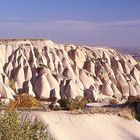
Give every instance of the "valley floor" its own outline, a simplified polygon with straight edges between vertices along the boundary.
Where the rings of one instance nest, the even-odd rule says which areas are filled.
[[[116,116],[118,115],[100,114],[82,114],[76,115],[68,113],[70,112],[60,111],[53,111],[51,112],[31,112],[30,111],[29,116],[36,117],[36,116],[46,123],[47,124],[48,124],[49,131],[53,137],[57,140],[139,140],[140,138],[140,124],[139,122],[135,120],[130,120],[132,121]],[[25,114],[28,115],[27,111]]]

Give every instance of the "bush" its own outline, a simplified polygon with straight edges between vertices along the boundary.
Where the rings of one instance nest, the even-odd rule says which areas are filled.
[[[51,103],[49,106],[49,108],[56,111],[57,110],[61,110],[60,104],[57,102],[53,102],[55,103]]]
[[[78,104],[76,104],[75,100],[71,98],[67,98],[69,99],[62,99],[58,100],[58,104],[59,103],[62,110],[72,110],[76,108],[78,108]]]
[[[35,98],[32,96],[25,93],[21,94],[20,94],[15,97],[15,101],[13,101],[11,100],[9,104],[9,106],[13,108],[20,107],[39,107],[40,105],[40,101]]]
[[[52,140],[52,139],[49,135],[47,131],[47,126],[40,122],[36,119],[32,122],[28,119],[27,118],[22,121],[21,120],[18,115],[18,114],[15,110],[9,109],[8,109],[3,112],[0,113],[0,140]]]
[[[0,99],[0,107],[7,107],[7,106],[9,103],[9,99]]]
[[[91,100],[86,98],[84,98],[79,102],[79,106],[82,110],[84,108],[87,103],[91,103]]]
[[[138,121],[140,122],[140,114],[136,114],[135,116]]]
[[[69,98],[68,100],[67,98],[66,107],[69,111],[70,110],[79,109],[79,104],[78,106],[79,102],[78,103],[75,99]]]
[[[90,99],[85,98],[85,97],[78,96],[74,99],[70,98],[66,99],[61,99],[58,101],[62,109],[67,110],[82,109],[84,108],[86,104],[91,102]]]

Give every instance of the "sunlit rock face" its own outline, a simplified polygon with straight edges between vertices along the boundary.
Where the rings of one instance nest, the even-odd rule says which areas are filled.
[[[71,44],[65,45],[61,44],[57,44],[49,40],[26,40],[1,40],[0,43],[0,98],[6,98],[13,99],[14,91],[10,87],[10,82],[14,80],[15,87],[17,93],[25,93],[42,98],[56,97],[57,99],[64,98],[74,98],[77,96],[86,96],[90,98],[94,101],[106,98],[112,99],[114,98],[120,101],[127,98],[131,97],[140,98],[140,63],[138,62],[129,55],[124,55],[115,51],[116,50],[101,48],[83,46],[79,46]]]

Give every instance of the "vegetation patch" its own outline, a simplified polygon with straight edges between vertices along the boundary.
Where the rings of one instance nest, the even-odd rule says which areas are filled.
[[[40,122],[36,119],[35,120],[31,122],[30,120],[26,118],[23,120],[22,121],[19,117],[19,115],[15,110],[7,108],[7,109],[1,112],[0,113],[0,140],[54,140],[49,134],[47,130],[47,126]]]
[[[136,114],[136,118],[139,122],[140,120],[140,114]]]
[[[17,94],[19,95],[15,96],[15,101],[11,100],[9,104],[9,107],[13,108],[24,107],[30,108],[33,107],[40,107],[40,101],[34,97],[25,93],[21,93],[23,94]]]
[[[71,110],[80,109],[84,109],[84,108],[86,104],[91,102],[91,100],[85,97],[78,96],[74,99],[70,98],[66,99],[61,99],[57,102],[59,103],[62,110]]]
[[[134,119],[135,117],[135,111],[131,108],[123,107],[125,108],[119,108],[105,107],[92,107],[94,108],[80,110],[80,109],[73,110],[69,113],[74,114],[97,114],[95,113],[100,114],[109,114],[116,115],[123,118],[130,120]]]

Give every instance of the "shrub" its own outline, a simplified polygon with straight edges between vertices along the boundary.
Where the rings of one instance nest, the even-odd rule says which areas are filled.
[[[78,103],[79,104],[79,102],[78,102],[74,99],[70,98],[68,98],[66,103],[66,107],[68,110],[72,110],[80,108],[79,107]]]
[[[9,105],[9,100],[7,99],[0,99],[0,107],[7,107],[8,103]]]
[[[62,110],[70,110],[77,109],[78,108],[78,104],[77,103],[74,99],[70,98],[66,99],[61,99],[57,102],[59,103]]]
[[[55,103],[52,103],[49,105],[50,109],[55,110],[61,110],[60,104],[57,102],[53,102]]]
[[[140,122],[140,114],[136,114],[135,116],[138,121]]]
[[[10,101],[9,106],[13,108],[18,107],[39,107],[40,105],[40,101],[35,98],[32,96],[25,93],[21,94],[20,94],[15,97],[15,101]]]
[[[86,98],[84,98],[79,102],[79,106],[82,110],[84,108],[87,103],[91,103],[91,100]]]
[[[58,101],[62,109],[67,110],[82,109],[84,108],[86,104],[91,102],[90,99],[85,98],[85,97],[78,96],[74,99],[70,98],[66,99],[61,99]]]
[[[67,103],[67,99],[62,99],[58,100],[58,102],[59,103],[62,110],[67,110],[68,109],[66,103]]]
[[[0,113],[0,140],[50,140],[54,139],[50,137],[47,131],[47,126],[40,122],[36,119],[32,122],[28,119],[27,118],[22,121],[21,120],[18,115],[18,114],[15,110],[9,109],[8,109],[3,112]]]

